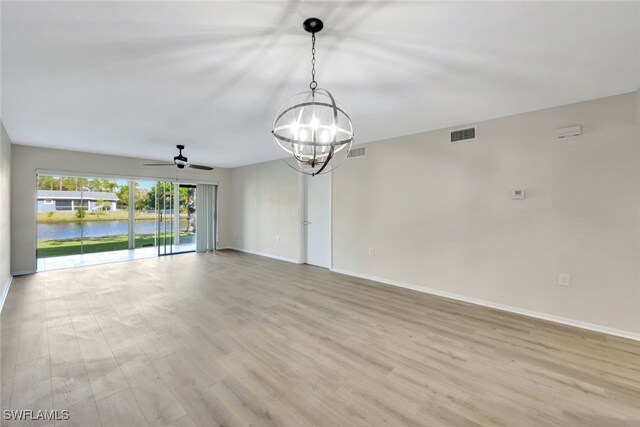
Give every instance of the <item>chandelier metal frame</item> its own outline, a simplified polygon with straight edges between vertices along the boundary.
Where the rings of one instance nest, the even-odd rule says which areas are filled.
[[[297,171],[314,176],[335,169],[346,157],[354,139],[353,129],[351,119],[344,109],[336,102],[334,97],[327,89],[319,88],[315,78],[316,74],[315,43],[316,39],[315,34],[323,29],[324,24],[319,18],[309,18],[303,22],[303,28],[312,35],[311,80],[309,84],[310,91],[297,93],[284,103],[277,112],[273,123],[272,132],[276,146],[293,156],[295,160],[295,166],[287,161],[287,164]],[[325,112],[325,116],[333,119],[328,123],[319,123],[316,113],[322,109],[330,109],[330,113]],[[284,117],[291,114],[295,117],[293,123],[281,123]],[[339,153],[341,158],[340,162],[327,169],[329,164]],[[312,112],[312,118],[307,122],[303,122],[303,115],[308,115],[309,108]],[[290,101],[299,98],[295,103]],[[326,98],[321,100],[316,98]]]

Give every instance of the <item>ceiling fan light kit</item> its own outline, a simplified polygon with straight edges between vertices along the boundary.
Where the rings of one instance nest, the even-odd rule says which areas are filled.
[[[317,18],[309,18],[303,22],[303,29],[312,34],[312,65],[310,90],[298,93],[287,100],[280,108],[276,114],[273,124],[272,133],[276,146],[286,154],[285,162],[295,170],[312,176],[329,172],[337,168],[347,156],[354,139],[352,122],[348,115],[327,89],[319,88],[315,78],[315,47],[316,33],[320,32],[324,26],[323,22]]]

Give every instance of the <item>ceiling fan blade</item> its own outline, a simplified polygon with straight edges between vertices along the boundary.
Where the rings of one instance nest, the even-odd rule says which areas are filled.
[[[143,164],[143,166],[175,166],[175,164],[173,163],[164,163],[160,164]]]
[[[214,170],[214,168],[212,167],[205,166],[201,165],[189,164],[188,167],[191,168],[203,170]]]

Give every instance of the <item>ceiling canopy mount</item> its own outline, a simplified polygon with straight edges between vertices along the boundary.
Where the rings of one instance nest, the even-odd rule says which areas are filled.
[[[322,21],[318,18],[317,18],[312,17],[307,19],[303,22],[303,26],[304,30],[310,33],[314,34],[319,32],[323,29],[324,25]]]

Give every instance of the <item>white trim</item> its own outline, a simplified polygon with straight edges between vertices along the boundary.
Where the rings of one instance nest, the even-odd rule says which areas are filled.
[[[127,183],[128,189],[128,213],[127,217],[128,225],[128,249],[130,250],[135,249],[135,186],[134,181],[128,179]]]
[[[3,307],[7,297],[10,287],[12,283],[13,275],[10,275],[5,283],[4,291],[2,296],[0,298],[0,312],[2,312]]]
[[[588,330],[607,334],[634,340],[640,341],[640,333],[636,333],[603,326],[557,316],[516,307],[492,302],[484,300],[451,293],[435,289],[401,282],[370,275],[358,273],[341,269],[331,269],[331,271],[337,273],[368,280],[425,293],[478,305],[535,318],[562,324]]]
[[[173,241],[172,246],[180,244],[180,192],[180,183],[173,183],[173,211],[176,211],[173,215],[172,221],[172,233]]]
[[[215,185],[214,192],[214,240],[215,238],[214,247],[214,251],[219,249],[218,248],[219,239],[218,224],[218,185]],[[196,199],[196,216],[197,214],[197,201]]]
[[[334,263],[333,262],[334,245],[333,236],[333,193],[333,174],[331,171],[330,176],[331,176],[329,186],[330,197],[329,198],[329,222],[330,220],[329,229],[330,232],[329,235],[330,242],[329,247],[330,252],[329,263],[329,270],[332,271]]]
[[[260,252],[234,247],[231,246],[224,249],[230,249],[241,252],[254,255],[275,259],[292,263],[297,264],[302,264],[302,262],[300,262],[296,259],[292,258],[278,256],[261,252]]]
[[[299,209],[301,213],[300,224],[301,229],[300,230],[300,259],[299,264],[307,264],[307,248],[308,244],[307,239],[307,227],[303,224],[307,221],[308,189],[308,180],[311,176],[300,173],[299,190]],[[328,172],[329,178],[329,252],[329,264],[328,269],[331,270],[333,266],[333,176],[332,172]]]
[[[197,179],[183,178],[172,178],[153,176],[143,176],[121,175],[117,175],[98,172],[61,171],[42,169],[36,169],[36,174],[41,175],[56,176],[90,178],[106,178],[123,180],[146,181],[152,180],[170,182],[189,183],[198,184],[196,183],[218,185],[219,181],[209,181]],[[43,190],[47,192],[51,190]]]
[[[305,182],[305,175],[300,172],[298,182],[299,210],[298,208],[299,214],[299,254],[297,264],[304,264],[306,261],[306,227],[304,226],[304,222],[306,219]]]

